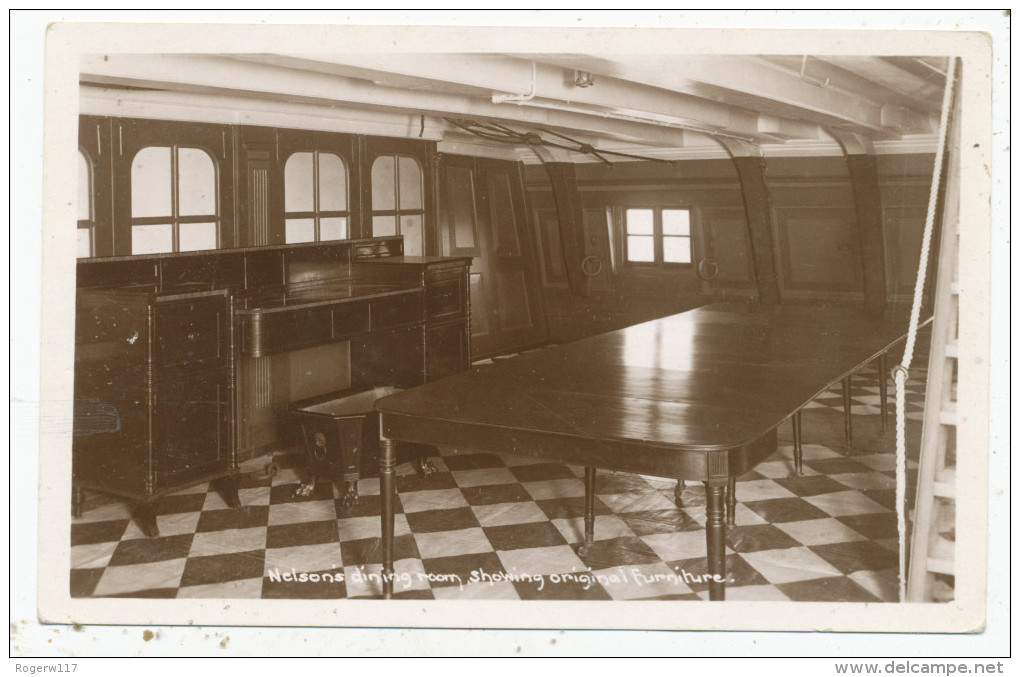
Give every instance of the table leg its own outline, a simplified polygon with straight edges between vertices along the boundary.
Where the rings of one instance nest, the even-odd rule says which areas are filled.
[[[387,599],[391,598],[393,590],[394,558],[394,482],[396,462],[395,447],[395,441],[381,437],[379,450],[381,509],[382,559],[383,596]]]
[[[851,392],[852,384],[850,374],[843,379],[843,397],[844,417],[845,439],[845,452],[849,457],[853,452],[852,413],[852,405]]]
[[[709,596],[712,601],[722,601],[725,597],[725,537],[726,527],[724,515],[725,511],[723,494],[725,486],[721,484],[712,484],[706,483],[706,536],[709,580]]]
[[[594,525],[595,519],[594,508],[596,476],[596,471],[595,467],[585,466],[585,503],[584,526],[584,541],[582,545],[578,550],[578,554],[583,557],[587,555],[591,547],[594,540]]]
[[[883,352],[878,359],[879,383],[881,426],[882,431],[886,431],[888,427],[887,397],[888,391],[887,353]]]
[[[798,410],[792,415],[793,437],[794,469],[793,476],[803,476],[803,459],[802,436],[802,420],[801,418],[802,410]]]
[[[230,475],[219,479],[213,483],[215,487],[227,505],[232,508],[240,507],[241,503],[238,493],[239,483],[239,479],[237,475]]]
[[[736,478],[731,476],[728,480],[727,484],[726,513],[727,524],[730,526],[735,526],[736,490]]]
[[[677,507],[682,507],[683,503],[682,495],[685,488],[685,480],[681,479],[677,481],[674,492],[674,502]]]
[[[144,534],[148,538],[155,538],[159,537],[156,508],[153,502],[145,502],[140,504],[136,507],[135,516]]]

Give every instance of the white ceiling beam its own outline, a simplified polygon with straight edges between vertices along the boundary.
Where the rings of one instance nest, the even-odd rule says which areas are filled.
[[[942,83],[936,82],[934,77],[926,80],[911,73],[887,61],[873,57],[857,56],[840,56],[827,55],[814,58],[847,70],[881,86],[904,95],[920,102],[933,101],[937,111],[942,91]]]
[[[885,104],[881,110],[881,119],[883,126],[891,130],[896,130],[902,135],[934,134],[938,128],[938,116],[925,115],[903,107],[892,104]]]
[[[459,94],[381,87],[362,81],[319,73],[246,62],[214,56],[170,55],[111,55],[83,58],[80,79],[83,84],[110,85],[249,97],[325,105],[344,105],[430,115],[497,120],[529,126],[545,126],[563,130],[579,129],[593,134],[646,145],[679,147],[683,145],[683,132],[652,123],[612,118],[607,112],[598,114],[494,103]]]
[[[685,92],[779,117],[811,122],[824,126],[840,126],[852,131],[873,135],[877,138],[895,136],[881,124],[881,105],[864,97],[827,86],[814,78],[802,78],[799,73],[757,57],[679,55],[670,57],[668,68],[664,68],[659,56],[629,55],[625,62],[614,64],[613,72],[618,77],[652,86]],[[596,69],[603,61],[597,57],[562,57],[555,60],[560,64],[586,70]]]
[[[810,140],[819,138],[819,128],[816,124],[799,120],[794,120],[767,115],[759,115],[757,122],[757,131],[759,135],[781,140],[788,140],[797,139]]]
[[[439,90],[451,87],[481,93],[531,94],[536,100],[549,100],[588,110],[597,115],[602,110],[638,117],[645,114],[648,119],[746,137],[756,134],[756,115],[752,112],[693,96],[606,76],[598,77],[593,86],[581,88],[574,85],[573,69],[540,63],[532,70],[533,62],[526,59],[492,55],[336,54],[311,57],[291,55],[244,55],[236,58],[262,63],[347,77],[365,78],[377,83],[399,87],[427,87]]]

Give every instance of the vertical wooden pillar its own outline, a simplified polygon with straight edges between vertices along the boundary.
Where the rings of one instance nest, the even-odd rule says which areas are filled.
[[[570,163],[544,163],[549,177],[556,207],[560,238],[569,285],[573,295],[587,295],[587,285],[581,267],[581,262],[584,257],[584,228],[583,217],[577,185],[574,165]]]
[[[846,159],[851,179],[860,243],[863,270],[865,307],[867,311],[879,314],[886,308],[886,279],[881,201],[878,179],[876,157],[872,154],[847,154]]]
[[[738,173],[748,225],[754,265],[760,302],[765,307],[778,305],[780,301],[778,278],[775,261],[775,246],[772,233],[771,212],[768,190],[765,180],[765,166],[764,159],[758,156],[739,156],[733,155],[732,159]]]

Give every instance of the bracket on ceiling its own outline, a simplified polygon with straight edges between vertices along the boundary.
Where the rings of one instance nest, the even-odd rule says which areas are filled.
[[[493,94],[491,99],[493,104],[506,103],[515,103],[520,104],[531,100],[535,97],[537,82],[537,62],[531,62],[532,70],[531,91],[527,94]]]

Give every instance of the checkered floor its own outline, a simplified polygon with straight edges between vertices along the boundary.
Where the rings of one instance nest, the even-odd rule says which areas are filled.
[[[439,472],[420,477],[409,463],[398,467],[396,535],[396,597],[423,599],[706,599],[704,491],[700,484],[687,487],[679,507],[673,501],[675,481],[606,471],[597,474],[596,542],[585,557],[576,553],[583,534],[583,469],[516,456],[445,449],[433,460]],[[322,481],[312,497],[294,498],[294,490],[304,478],[300,453],[276,456],[282,470],[270,478],[246,474],[239,492],[243,507],[229,510],[217,492],[202,484],[168,497],[157,505],[160,537],[145,538],[125,503],[107,502],[72,520],[70,590],[75,597],[322,598],[366,598],[380,595],[379,482],[371,477],[360,481],[361,506],[349,517],[340,506],[341,491]],[[779,451],[737,482],[736,526],[727,530],[727,600],[894,601],[897,585],[893,392],[890,386],[890,431],[880,431],[876,371],[868,367],[853,378],[855,453],[849,458],[843,454],[842,392],[839,386],[815,400],[803,413],[804,477],[792,477],[791,425],[781,426]],[[918,448],[924,392],[924,369],[915,368],[907,385],[908,448]]]

